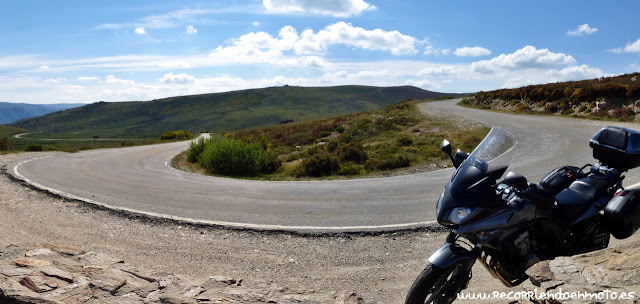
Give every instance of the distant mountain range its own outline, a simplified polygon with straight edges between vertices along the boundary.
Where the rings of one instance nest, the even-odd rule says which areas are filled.
[[[8,124],[21,119],[40,116],[54,112],[76,107],[82,106],[85,104],[34,104],[16,103],[0,102],[0,124]]]
[[[55,134],[61,137],[90,137],[94,136],[123,138],[130,137],[159,137],[164,131],[184,129],[193,132],[210,132],[223,131],[277,124],[283,121],[302,121],[375,109],[407,99],[419,100],[461,95],[432,92],[411,86],[389,87],[355,86],[321,87],[306,87],[284,86],[219,93],[174,97],[142,102],[99,102],[39,117],[20,120],[11,125],[18,127]]]

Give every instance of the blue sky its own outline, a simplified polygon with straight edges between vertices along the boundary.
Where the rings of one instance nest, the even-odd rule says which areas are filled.
[[[98,101],[150,100],[164,97],[283,85],[326,86],[351,84],[383,86],[410,85],[441,92],[471,92],[551,82],[586,79],[640,71],[640,1],[425,1],[328,0],[136,1],[4,1],[0,21],[0,101],[35,103],[90,103]]]

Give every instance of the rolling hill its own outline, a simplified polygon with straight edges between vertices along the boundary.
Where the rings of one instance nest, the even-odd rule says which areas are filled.
[[[50,133],[43,136],[66,137],[76,138],[93,136],[126,138],[139,137],[157,137],[167,130],[185,129],[193,133],[204,131],[210,132],[232,130],[274,124],[288,120],[298,121],[322,118],[354,112],[377,109],[401,100],[412,99],[416,100],[458,95],[432,92],[409,86],[393,87],[351,86],[325,87],[306,87],[284,86],[219,93],[174,97],[141,102],[100,102],[39,117],[25,119],[11,124],[17,127]]]
[[[0,102],[0,124],[8,124],[21,119],[40,116],[50,113],[84,105],[82,104],[34,104],[16,103]]]

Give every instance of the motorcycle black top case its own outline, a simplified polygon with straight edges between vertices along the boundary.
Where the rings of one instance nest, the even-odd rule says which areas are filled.
[[[596,133],[590,141],[590,145],[593,150],[593,157],[599,160],[603,165],[617,169],[628,170],[640,166],[640,132],[626,128],[610,126],[607,126]]]

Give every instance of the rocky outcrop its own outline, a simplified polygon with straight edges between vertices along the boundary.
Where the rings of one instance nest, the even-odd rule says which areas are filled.
[[[541,303],[640,303],[640,242],[636,241],[617,247],[571,257],[559,257],[553,260],[539,262],[526,271],[535,287],[536,294],[559,295],[560,297],[553,299],[539,299],[533,302]]]
[[[0,303],[76,304],[111,303],[162,303],[166,304],[201,303],[319,303],[323,302],[346,303],[364,303],[361,296],[353,292],[341,292],[335,295],[334,299],[322,299],[318,300],[314,290],[298,289],[283,287],[245,288],[241,279],[222,276],[212,276],[204,280],[197,281],[177,275],[164,273],[155,273],[133,267],[119,259],[95,252],[88,252],[75,247],[47,244],[37,248],[29,248],[15,245],[11,245],[0,250]]]

